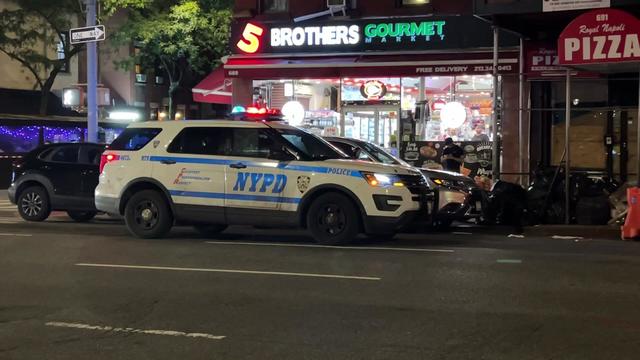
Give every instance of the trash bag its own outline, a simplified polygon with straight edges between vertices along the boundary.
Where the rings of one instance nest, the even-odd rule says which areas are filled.
[[[502,181],[497,181],[489,195],[489,201],[486,215],[489,222],[495,224],[514,226],[520,228],[525,225],[523,220],[526,214],[527,192],[519,185]]]

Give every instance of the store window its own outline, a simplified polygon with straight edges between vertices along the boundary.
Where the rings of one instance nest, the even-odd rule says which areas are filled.
[[[83,140],[84,129],[79,127],[53,127],[45,126],[43,132],[44,130],[44,140],[45,144],[52,143],[63,143],[78,142],[82,142]]]
[[[270,108],[281,109],[290,124],[304,128],[313,133],[323,136],[337,135],[339,131],[339,121],[340,117],[338,103],[339,103],[340,79],[309,79],[287,80],[262,80],[253,82],[254,92],[254,106],[266,106]]]
[[[454,141],[490,141],[492,108],[493,84],[493,79],[491,75],[461,75],[463,76],[416,77],[402,79],[402,110],[413,111],[421,100],[426,103],[426,116],[416,123],[415,130],[417,140],[442,141],[450,136]]]
[[[599,78],[574,78],[571,82],[571,117],[569,139],[572,169],[586,170],[606,173],[616,179],[624,181],[635,177],[636,163],[638,80],[634,77],[609,77],[603,76]],[[565,161],[566,101],[565,97],[566,81],[540,81],[532,83],[533,99],[531,114],[531,120],[547,125],[539,131],[544,133],[542,147],[550,150],[547,159],[549,165],[560,165]],[[543,143],[545,138],[550,139],[550,144]],[[537,159],[547,164],[544,158]],[[536,95],[546,93],[548,97]]]
[[[0,126],[0,154],[21,153],[26,153],[36,148],[39,143],[39,138],[40,126]]]
[[[269,13],[280,12],[284,12],[288,11],[288,0],[261,0],[262,2],[262,8],[263,12]]]

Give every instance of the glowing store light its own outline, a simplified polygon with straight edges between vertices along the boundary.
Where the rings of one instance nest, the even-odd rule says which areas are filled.
[[[109,117],[111,120],[132,121],[136,121],[140,119],[140,115],[138,112],[130,111],[114,111],[109,113]]]
[[[305,115],[305,110],[303,106],[300,102],[296,101],[289,101],[283,105],[281,111],[285,120],[291,125],[296,126],[301,125],[304,119]]]
[[[441,112],[441,118],[444,128],[459,128],[463,124],[466,119],[467,114],[464,105],[458,102],[450,102],[442,107]]]

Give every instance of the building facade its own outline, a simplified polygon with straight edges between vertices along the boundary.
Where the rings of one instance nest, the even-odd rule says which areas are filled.
[[[289,121],[324,136],[337,135],[366,140],[399,152],[404,159],[418,166],[439,167],[442,143],[447,136],[462,144],[468,156],[463,171],[472,176],[491,175],[491,150],[493,139],[494,91],[498,96],[498,123],[505,148],[516,146],[512,137],[517,134],[518,38],[506,32],[501,34],[498,85],[493,82],[493,34],[490,24],[474,16],[472,2],[439,0],[337,1],[236,0],[235,17],[230,45],[232,53],[224,62],[225,78],[233,80],[233,105],[251,104],[282,109]],[[503,163],[517,162],[506,151]]]
[[[474,0],[474,13],[523,38],[525,95],[523,107],[524,117],[524,135],[521,140],[527,144],[526,154],[530,160],[525,167],[526,171],[533,171],[538,164],[544,167],[561,165],[566,159],[565,149],[566,119],[566,68],[559,66],[558,40],[565,28],[581,15],[596,9],[608,9],[621,10],[636,17],[640,17],[640,3],[636,0],[558,1],[551,2],[534,0]],[[623,182],[637,178],[636,169],[638,161],[637,147],[638,95],[638,61],[630,61],[624,65],[590,66],[570,66],[570,112],[569,143],[571,168],[575,171],[598,174]],[[603,26],[615,30],[607,25],[594,24],[593,31]],[[640,34],[633,32],[628,38],[638,39]],[[606,62],[608,53],[596,56]],[[620,34],[611,33],[616,39]]]

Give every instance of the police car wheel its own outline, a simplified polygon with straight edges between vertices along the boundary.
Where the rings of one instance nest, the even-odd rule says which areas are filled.
[[[206,237],[213,237],[224,231],[229,226],[225,224],[211,224],[209,225],[195,225],[194,228],[197,232]]]
[[[307,214],[307,226],[317,243],[328,245],[335,245],[344,244],[355,240],[359,232],[359,215],[355,206],[350,199],[343,195],[336,193],[329,193],[320,196],[312,203]]]
[[[167,234],[170,230],[173,224],[173,216],[166,200],[163,195],[153,190],[144,190],[133,195],[126,205],[125,210],[125,222],[130,232],[134,235],[143,238],[160,238]]]

